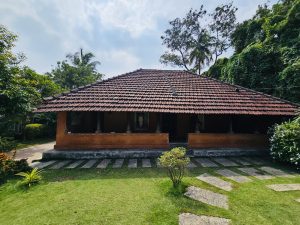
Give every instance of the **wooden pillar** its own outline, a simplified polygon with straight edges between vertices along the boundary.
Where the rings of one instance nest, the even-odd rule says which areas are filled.
[[[97,126],[96,133],[101,133],[102,132],[101,125],[101,112],[97,112]]]
[[[195,121],[196,119],[195,128],[195,133],[200,133],[200,126],[199,121],[200,123],[198,116],[199,115],[195,115]]]
[[[127,126],[126,133],[131,133],[131,129],[130,116],[131,115],[130,112],[127,112]]]
[[[67,112],[58,112],[57,115],[57,123],[56,140],[56,145],[58,145],[64,141],[64,137],[67,131]]]
[[[157,120],[156,133],[161,133],[161,113],[157,113]]]

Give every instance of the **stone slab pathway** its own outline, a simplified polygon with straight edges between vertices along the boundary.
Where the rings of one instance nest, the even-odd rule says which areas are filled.
[[[281,192],[286,191],[299,191],[300,189],[300,183],[295,183],[297,184],[277,184],[267,185],[267,187],[275,191]]]
[[[265,160],[255,157],[243,157],[243,159],[245,159],[247,161],[251,162],[252,164],[259,165],[263,165],[267,163]]]
[[[121,168],[124,162],[124,159],[116,159],[113,165],[112,164],[112,168]]]
[[[270,175],[266,175],[266,174],[262,172],[257,170],[257,169],[250,167],[245,167],[243,168],[236,168],[239,170],[249,175],[257,178],[258,179],[263,180],[267,179],[271,179],[274,177]]]
[[[251,182],[252,180],[245,176],[239,174],[231,170],[227,169],[219,169],[221,170],[216,170],[215,172],[229,179],[239,183]]]
[[[228,225],[230,224],[230,220],[228,219],[217,217],[206,216],[202,215],[200,216],[189,213],[183,213],[179,215],[179,225]]]
[[[204,189],[192,186],[191,186],[187,188],[187,193],[186,191],[185,196],[189,197],[193,199],[210,205],[222,208],[227,209],[229,208],[228,203],[228,197],[225,195],[217,193]]]
[[[151,167],[151,163],[150,159],[142,159],[142,167],[145,168],[151,168],[152,166]]]
[[[69,169],[73,169],[77,167],[85,161],[83,160],[77,160],[75,161],[66,167],[65,168]]]
[[[264,166],[266,167],[260,167],[259,169],[264,171],[275,176],[282,177],[287,177],[291,178],[294,177],[294,176],[279,169],[273,168],[274,167],[270,167]]]
[[[129,159],[128,166],[128,168],[137,168],[137,159]]]
[[[59,169],[63,167],[71,162],[71,160],[61,160],[63,161],[59,161],[56,165],[55,163],[54,165],[49,168],[51,169]]]
[[[52,161],[39,162],[33,167],[40,169],[46,168],[46,167],[51,165],[55,163],[56,162],[58,161],[54,160],[50,160]]]
[[[190,161],[188,165],[187,164],[187,168],[196,168],[198,166],[196,164],[191,161]]]
[[[95,167],[99,169],[103,169],[107,168],[107,167],[111,161],[111,159],[104,159]]]
[[[253,165],[253,164],[239,157],[234,157],[236,158],[230,158],[234,161],[237,162],[242,165],[246,166],[250,166]]]
[[[203,167],[219,167],[218,165],[209,159],[207,158],[195,158],[195,161],[201,165]]]
[[[163,167],[160,163],[158,158],[156,161],[156,164],[158,168],[162,168]]]
[[[97,160],[95,159],[90,159],[92,160],[88,160],[82,167],[81,165],[81,168],[86,169],[92,168],[94,165],[95,163],[96,165]]]
[[[300,203],[300,197],[299,199],[296,199],[294,200]]]
[[[223,180],[219,178],[214,176],[207,173],[204,173],[197,177],[196,178],[211,185],[224,190],[227,191],[231,191],[232,189],[232,184],[229,182]]]
[[[226,158],[219,157],[215,157],[214,159],[213,157],[213,160],[226,167],[236,166],[240,166],[238,164]]]

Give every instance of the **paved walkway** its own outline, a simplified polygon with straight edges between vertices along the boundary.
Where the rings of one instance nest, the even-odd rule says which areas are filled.
[[[28,163],[30,164],[35,160],[40,160],[42,157],[42,153],[49,150],[53,149],[55,144],[55,141],[47,143],[43,144],[40,144],[32,146],[22,149],[17,150],[16,155],[16,160],[23,159],[27,159]]]

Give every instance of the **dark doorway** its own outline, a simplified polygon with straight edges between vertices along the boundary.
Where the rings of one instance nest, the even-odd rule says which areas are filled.
[[[182,126],[182,123],[185,123],[181,115],[176,114],[172,113],[164,113],[166,114],[162,114],[162,132],[169,133],[169,142],[186,142],[187,140],[187,135],[188,131],[185,128],[185,126]]]

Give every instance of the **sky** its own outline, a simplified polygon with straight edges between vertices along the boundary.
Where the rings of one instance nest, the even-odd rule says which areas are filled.
[[[168,21],[184,16],[190,8],[197,9],[202,5],[210,12],[218,5],[230,2],[226,0],[104,0],[0,0],[0,23],[19,36],[14,52],[23,52],[27,57],[25,64],[40,73],[50,72],[55,66],[58,61],[64,60],[66,55],[78,51],[82,47],[84,51],[94,53],[96,60],[102,62],[97,71],[105,74],[105,78],[107,78],[141,68],[166,69],[172,68],[159,63],[159,59],[166,49],[161,42],[161,36],[168,27]],[[267,2],[271,5],[279,0],[233,0],[233,4],[238,8],[237,15],[238,22],[251,18],[255,13],[257,6]],[[230,55],[233,51],[227,51],[226,56]]]

